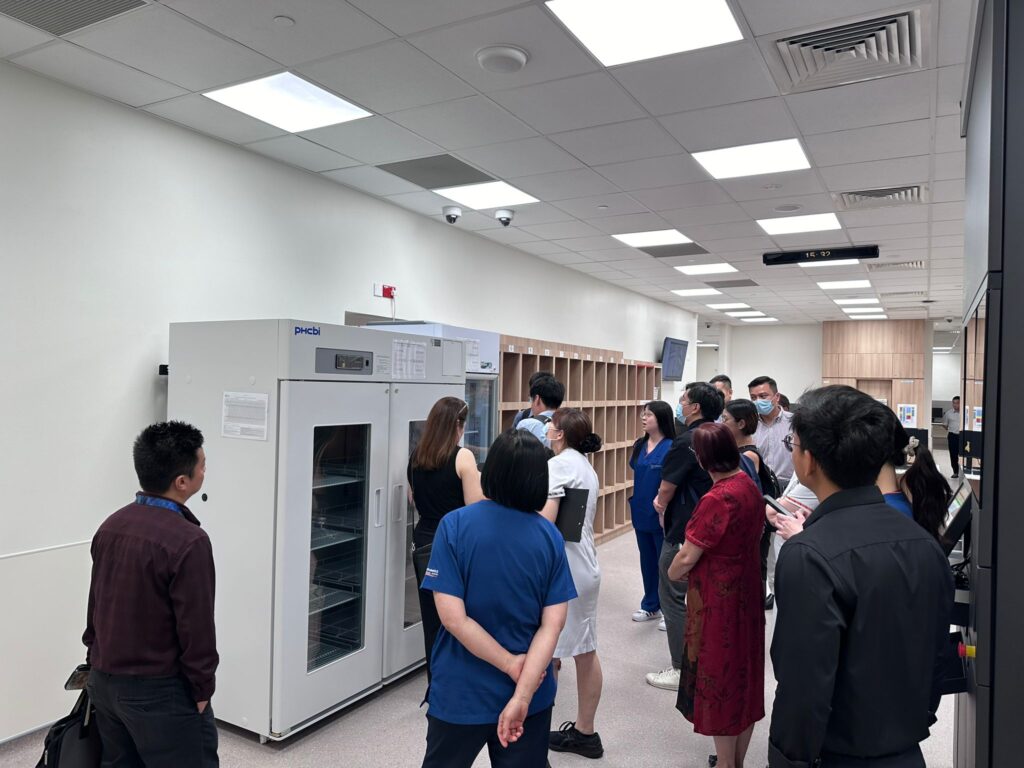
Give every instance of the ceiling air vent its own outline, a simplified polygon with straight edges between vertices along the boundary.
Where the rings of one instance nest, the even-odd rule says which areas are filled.
[[[883,292],[879,294],[883,301],[889,302],[912,301],[918,301],[927,296],[927,291],[906,291],[904,292],[890,292],[892,293]]]
[[[805,31],[776,40],[762,38],[759,42],[768,59],[769,65],[784,94],[819,89],[927,69],[925,30],[929,29],[928,16],[931,8],[926,7],[826,28]]]
[[[884,262],[870,263],[866,265],[869,272],[873,273],[886,272],[896,272],[917,271],[926,269],[924,260],[910,260],[899,262]]]
[[[54,2],[54,0],[0,0],[0,12],[15,19],[56,36],[62,36],[121,14],[147,4],[145,0],[80,0],[76,2]]]
[[[834,201],[841,210],[854,210],[887,206],[908,205],[923,203],[927,201],[927,185],[914,185],[911,186],[831,193]]]

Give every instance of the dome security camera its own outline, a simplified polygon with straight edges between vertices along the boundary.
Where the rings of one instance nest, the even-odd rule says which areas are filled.
[[[515,211],[512,209],[499,209],[495,211],[494,217],[505,227],[509,226],[515,215]]]
[[[450,224],[455,224],[462,214],[462,209],[457,206],[444,206],[442,211],[446,221]]]
[[[947,324],[951,324],[954,322],[954,318],[952,317],[947,317],[946,316],[945,321]]]

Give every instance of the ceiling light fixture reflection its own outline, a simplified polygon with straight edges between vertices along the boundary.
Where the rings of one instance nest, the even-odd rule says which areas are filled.
[[[701,0],[697,2],[681,2],[677,0],[632,0],[628,4],[618,0],[548,0],[547,7],[603,65],[610,66],[683,52],[741,40],[743,36],[726,0]]]
[[[693,153],[693,157],[715,179],[726,179],[807,169],[811,166],[798,139],[786,139],[778,141],[765,142]]]
[[[453,187],[434,189],[435,193],[473,209],[478,210],[539,202],[538,199],[502,181],[494,181]]]
[[[683,289],[671,290],[672,293],[682,297],[692,297],[701,296],[720,295],[722,291],[712,288],[699,288],[695,289]]]
[[[730,303],[707,304],[706,307],[717,310],[744,309],[750,308],[750,305],[742,302],[734,302]]]
[[[818,282],[817,286],[823,290],[839,290],[850,289],[871,288],[870,280],[863,280],[831,281]]]
[[[281,73],[237,85],[206,92],[203,96],[262,121],[293,133],[346,122],[370,116],[371,113],[289,72]]]
[[[756,318],[742,318],[740,321],[750,323],[773,322],[778,322],[777,318],[771,317],[760,317]]]
[[[728,316],[736,318],[753,317],[764,317],[766,313],[754,310],[745,311],[725,312]]]
[[[684,266],[677,266],[674,268],[684,274],[692,276],[697,275],[702,275],[732,273],[737,272],[737,269],[728,263],[717,263],[715,264],[708,264]]]
[[[834,302],[838,305],[857,305],[880,304],[879,299],[875,298],[851,298],[847,299],[835,299]]]
[[[880,307],[843,307],[843,311],[848,314],[875,314],[885,311]]]
[[[629,246],[636,248],[657,247],[657,246],[692,243],[691,239],[675,229],[648,231],[631,233],[613,234],[612,237]]]
[[[857,265],[860,263],[859,259],[837,259],[830,261],[825,260],[806,262],[800,262],[799,266],[803,268],[830,267],[851,266]]]
[[[842,228],[840,222],[834,213],[823,213],[798,216],[782,217],[755,220],[767,234],[771,236],[811,232],[838,230]]]

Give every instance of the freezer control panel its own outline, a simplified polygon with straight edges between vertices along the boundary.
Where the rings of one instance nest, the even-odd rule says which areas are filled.
[[[368,351],[316,348],[315,373],[325,374],[371,375],[373,371],[373,353]]]

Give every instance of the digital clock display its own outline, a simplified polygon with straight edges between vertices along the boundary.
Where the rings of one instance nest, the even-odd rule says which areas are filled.
[[[839,247],[830,249],[821,249],[798,251],[770,252],[763,254],[763,263],[767,266],[787,265],[817,261],[822,261],[878,259],[879,255],[879,249],[877,245],[867,246]]]

